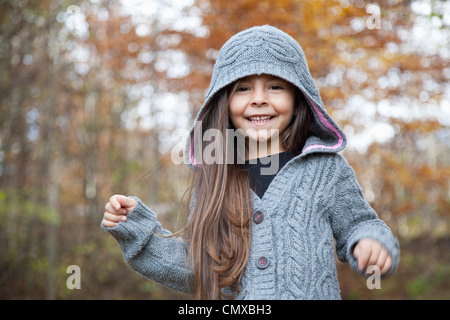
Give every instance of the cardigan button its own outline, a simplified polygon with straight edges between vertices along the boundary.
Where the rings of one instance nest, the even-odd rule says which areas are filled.
[[[264,214],[260,211],[259,210],[255,212],[253,216],[253,220],[256,224],[260,224],[263,220],[264,218]]]
[[[266,257],[262,256],[257,259],[256,264],[259,269],[263,269],[267,268],[269,264],[269,260]]]

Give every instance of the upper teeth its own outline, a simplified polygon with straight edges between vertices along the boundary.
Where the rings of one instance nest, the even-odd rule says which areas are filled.
[[[262,121],[260,122],[268,120],[272,117],[270,116],[251,116],[253,117],[249,117],[250,121]]]

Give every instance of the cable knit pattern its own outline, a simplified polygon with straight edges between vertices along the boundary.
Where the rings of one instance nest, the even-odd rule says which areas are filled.
[[[390,274],[396,269],[399,261],[398,242],[386,224],[380,220],[365,199],[352,169],[344,157],[338,154],[345,146],[346,140],[342,131],[327,113],[308,69],[302,49],[292,37],[273,27],[265,26],[251,28],[232,37],[222,48],[215,65],[210,87],[196,119],[202,119],[209,101],[220,89],[245,76],[266,73],[280,77],[294,84],[307,98],[313,116],[311,120],[311,133],[301,154],[290,160],[275,176],[261,199],[251,189],[253,210],[256,215],[264,218],[252,222],[250,252],[248,262],[241,280],[241,291],[235,299],[341,299],[335,262],[334,241],[336,241],[336,255],[342,261],[348,261],[351,267],[357,270],[357,262],[353,255],[353,248],[361,238],[371,238],[377,240],[387,249],[393,260]],[[125,260],[139,273],[173,289],[185,292],[192,292],[193,272],[186,262],[186,255],[189,245],[178,239],[159,236],[171,234],[158,223],[156,214],[136,198],[139,204],[128,216],[127,220],[110,229],[101,226],[115,237],[123,251]],[[198,165],[191,162],[193,149],[192,142],[193,126],[185,147],[185,158],[190,168],[196,170]]]
[[[357,270],[351,248],[362,238],[374,238],[385,246],[393,258],[393,265],[390,272],[394,271],[398,264],[399,250],[397,241],[388,228],[377,216],[364,199],[359,185],[345,158],[336,154],[317,154],[293,159],[282,168],[270,185],[262,199],[252,192],[255,212],[259,210],[264,213],[264,219],[260,224],[253,223],[250,256],[241,283],[242,292],[235,299],[341,299],[333,249],[334,237],[336,241],[336,252],[339,260],[351,262],[351,266]],[[171,233],[161,227],[154,212],[138,200],[138,206],[130,213],[126,222],[120,222],[118,226],[113,228],[102,228],[109,231],[118,241],[124,253],[125,260],[139,273],[173,289],[190,293],[193,289],[187,285],[187,279],[193,275],[187,272],[185,257],[186,247],[180,239],[162,237],[157,234],[167,235]],[[261,268],[257,262],[262,256],[266,259],[267,267]]]

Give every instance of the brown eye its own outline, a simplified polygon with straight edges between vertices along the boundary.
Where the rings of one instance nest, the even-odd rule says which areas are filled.
[[[244,92],[249,90],[250,89],[244,86],[239,86],[241,87],[238,87],[236,91],[239,92]]]
[[[282,86],[278,85],[273,85],[268,89],[275,90],[281,90],[284,88]]]

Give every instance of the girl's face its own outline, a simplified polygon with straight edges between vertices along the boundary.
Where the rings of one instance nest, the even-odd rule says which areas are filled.
[[[291,83],[277,77],[263,74],[259,76],[255,75],[246,77],[240,80],[235,93],[232,95],[229,106],[229,112],[232,123],[236,129],[242,129],[249,138],[256,141],[262,141],[266,139],[269,153],[273,146],[269,148],[271,140],[276,134],[280,135],[287,127],[290,123],[294,114],[295,88]],[[281,144],[279,146],[279,152],[285,151]]]

